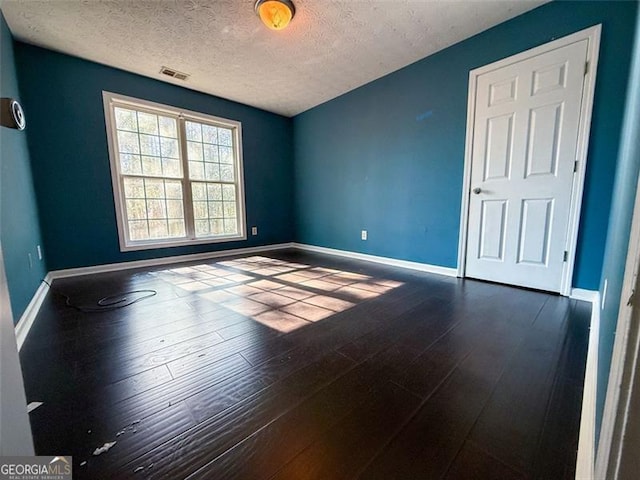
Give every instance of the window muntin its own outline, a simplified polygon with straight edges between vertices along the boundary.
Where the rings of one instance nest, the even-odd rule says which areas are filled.
[[[104,101],[121,250],[127,250],[246,239],[243,194],[240,123],[104,92]]]

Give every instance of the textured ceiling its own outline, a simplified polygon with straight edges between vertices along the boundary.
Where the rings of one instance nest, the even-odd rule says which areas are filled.
[[[113,0],[3,0],[0,5],[14,36],[22,41],[240,102],[291,117],[542,4],[546,0],[477,1],[359,0],[293,0],[298,10],[288,29],[275,32],[262,25],[253,8],[254,0]],[[180,81],[158,74],[162,64],[191,75],[187,81]]]

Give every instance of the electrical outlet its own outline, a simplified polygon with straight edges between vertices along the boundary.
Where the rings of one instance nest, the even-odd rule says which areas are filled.
[[[258,228],[257,226],[253,226],[251,229],[251,233],[254,237],[255,236],[258,234]]]
[[[367,240],[368,236],[367,230],[362,230],[361,233],[361,240]]]
[[[43,256],[42,255],[42,250],[40,245],[37,245],[37,249],[38,259],[41,260],[42,260]]]

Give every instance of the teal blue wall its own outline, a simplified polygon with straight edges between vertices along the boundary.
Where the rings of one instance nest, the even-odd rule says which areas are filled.
[[[601,299],[604,297],[604,282],[607,281],[606,298],[601,312],[599,338],[596,422],[598,435],[600,429],[605,400],[621,295],[630,232],[640,166],[640,11],[638,11],[633,66],[630,74],[629,90],[626,97],[626,110],[613,196],[600,290]]]
[[[68,268],[293,241],[292,188],[292,120],[275,114],[87,61],[18,42],[16,46],[16,61],[24,103],[30,117],[28,137],[44,240],[47,250],[49,271]],[[103,90],[197,111],[242,122],[247,226],[258,226],[259,236],[249,236],[247,241],[121,253],[119,248],[102,100]]]
[[[44,261],[38,260],[36,246],[42,244],[27,143],[27,130],[21,131],[0,126],[0,236],[11,300],[14,322],[18,321],[46,273]],[[0,12],[0,97],[21,99],[14,64],[14,46],[12,37],[4,18]],[[28,130],[30,127],[30,110],[25,108]],[[29,265],[28,254],[32,255],[32,266]]]
[[[294,123],[296,238],[299,242],[456,268],[463,170],[469,70],[602,22],[603,29],[584,198],[573,286],[595,290],[599,286],[624,100],[635,17],[637,2],[551,2],[295,117]],[[368,229],[369,241],[360,241],[360,229]]]

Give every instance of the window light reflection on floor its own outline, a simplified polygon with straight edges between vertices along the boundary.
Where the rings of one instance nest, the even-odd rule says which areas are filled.
[[[239,314],[249,317],[262,324],[284,333],[290,332],[313,322],[317,322],[349,309],[362,301],[374,298],[402,285],[401,282],[335,269],[317,267],[260,256],[164,270],[155,273],[160,278],[187,292],[195,292],[202,298],[216,303]]]

